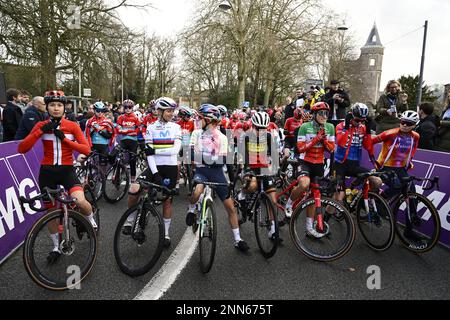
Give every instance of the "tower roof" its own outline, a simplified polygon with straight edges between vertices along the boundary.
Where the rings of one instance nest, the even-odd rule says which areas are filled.
[[[365,45],[365,47],[369,47],[376,46],[382,47],[382,45],[378,31],[376,24],[375,22],[371,31],[367,41]]]

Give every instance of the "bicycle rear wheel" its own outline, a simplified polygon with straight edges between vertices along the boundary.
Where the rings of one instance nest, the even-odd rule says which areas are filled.
[[[107,172],[104,179],[103,192],[104,197],[107,202],[112,203],[116,203],[123,199],[129,189],[130,185],[130,181],[129,172],[124,165],[113,165]]]
[[[365,201],[362,197],[358,202],[356,209],[356,215],[358,227],[363,237],[366,241],[369,247],[377,251],[384,251],[390,248],[394,241],[395,237],[394,219],[388,204],[381,196],[373,192],[369,192],[369,197],[367,205],[369,210],[366,207]]]
[[[27,236],[24,243],[23,258],[25,269],[35,283],[44,288],[55,291],[62,291],[71,288],[77,288],[84,279],[88,276],[92,269],[96,260],[98,247],[96,234],[89,221],[81,214],[75,211],[68,210],[68,230],[64,226],[64,215],[62,210],[57,210],[45,215],[34,224]],[[53,251],[54,246],[50,237],[49,226],[54,224],[59,232],[59,247],[61,254],[56,261],[48,262],[48,254]],[[66,236],[69,236],[69,241],[65,241]]]
[[[308,209],[315,212],[315,199],[308,199],[300,203],[296,208],[291,218],[290,225],[290,236],[297,249],[302,253],[311,259],[319,261],[329,262],[340,258],[346,254],[351,248],[355,239],[355,225],[347,209],[338,202],[324,196],[321,200],[321,205],[324,211],[323,215],[324,219],[325,232],[323,237],[319,239],[308,236],[305,229],[307,213]],[[337,219],[335,214],[327,214],[324,209],[328,206],[335,212],[343,216],[342,220]],[[318,220],[316,215],[315,222]]]
[[[96,201],[99,201],[102,196],[103,190],[103,184],[104,176],[100,169],[95,165],[91,165],[93,166],[90,166],[88,170],[89,170],[87,178],[88,180],[87,182],[93,193]]]
[[[116,228],[114,239],[114,255],[117,263],[121,271],[129,276],[136,277],[146,274],[158,261],[163,251],[164,231],[164,226],[163,221],[159,213],[152,209],[148,210],[142,210],[140,216],[138,207],[136,206],[127,210],[122,216]],[[131,227],[127,234],[125,227]]]
[[[84,188],[84,194],[87,201],[91,204],[94,216],[94,220],[96,221],[97,227],[97,237],[99,236],[100,228],[100,211],[92,189],[87,185],[85,185]]]
[[[277,215],[276,211],[272,202],[268,196],[263,193],[259,201],[260,202],[258,206],[255,210],[254,224],[255,228],[255,233],[258,245],[262,254],[266,258],[270,258],[274,256],[277,250],[279,242],[279,233]],[[273,232],[273,234],[269,233]]]
[[[432,202],[424,196],[417,193],[409,192],[407,200],[402,196],[396,201],[393,212],[396,232],[400,240],[406,247],[409,250],[416,253],[424,253],[430,250],[436,245],[439,240],[441,229],[441,224],[439,214]],[[407,222],[409,219],[410,223]]]
[[[200,263],[201,271],[206,274],[211,270],[214,260],[216,248],[217,236],[217,229],[216,225],[217,221],[213,203],[209,198],[203,205],[202,211],[203,213],[200,225],[199,226],[199,245]]]

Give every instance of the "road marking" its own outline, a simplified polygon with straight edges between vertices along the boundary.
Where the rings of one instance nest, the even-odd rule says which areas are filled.
[[[140,293],[133,300],[159,300],[174,283],[191,258],[194,253],[198,243],[198,236],[192,232],[192,228],[188,228],[182,238],[180,242],[166,262]]]

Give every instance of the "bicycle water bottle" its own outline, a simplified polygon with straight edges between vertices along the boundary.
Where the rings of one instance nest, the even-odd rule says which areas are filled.
[[[345,190],[346,199],[347,203],[351,203],[352,202],[353,194],[352,190],[348,188],[348,189]]]

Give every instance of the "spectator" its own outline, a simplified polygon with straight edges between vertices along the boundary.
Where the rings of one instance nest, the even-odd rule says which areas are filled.
[[[399,127],[400,120],[397,116],[408,110],[408,102],[407,104],[408,95],[402,92],[402,88],[400,83],[395,80],[390,80],[386,86],[384,94],[382,94],[377,103],[377,115],[376,119],[377,125],[377,135],[387,130]]]
[[[73,102],[69,100],[68,100],[66,105],[65,108],[65,118],[68,120],[73,122],[77,122],[76,116],[74,112]]]
[[[434,105],[431,103],[422,103],[419,107],[419,111],[420,121],[418,125],[415,130],[416,132],[420,133],[419,148],[429,150],[435,150],[435,141],[437,134],[437,127],[435,123],[435,119],[433,114],[434,110]]]
[[[91,105],[89,105],[87,111],[84,115],[83,119],[80,122],[79,120],[80,127],[83,132],[85,132],[86,125],[87,121],[95,115],[94,111],[94,107],[91,103]]]
[[[30,96],[31,96],[29,92],[25,90],[21,90],[19,94],[18,101],[18,103],[17,103],[20,107],[21,109],[23,114],[24,114],[29,104],[30,100]]]
[[[329,122],[334,124],[335,126],[346,118],[347,110],[350,106],[350,100],[349,96],[340,86],[340,82],[337,80],[332,80],[330,83],[330,90],[323,96],[323,101],[327,103],[330,107]]]
[[[445,99],[444,104],[444,108],[442,113],[441,118],[443,121],[445,119],[450,120],[450,92],[448,92]]]
[[[296,108],[299,108],[303,107],[305,100],[306,96],[304,92],[303,88],[298,88],[296,92]]]
[[[20,92],[16,89],[8,89],[6,93],[8,102],[6,107],[3,112],[3,121],[4,137],[3,142],[13,141],[23,115],[22,110],[18,104],[19,102],[19,96]]]
[[[18,129],[15,136],[15,140],[22,140],[27,137],[34,127],[36,123],[46,120],[48,118],[46,106],[43,97],[38,96],[33,98],[31,104],[26,110],[19,125]]]
[[[285,120],[289,119],[289,118],[293,117],[294,112],[296,108],[296,101],[292,101],[294,100],[290,97],[287,97],[285,101],[286,103],[286,105],[284,109]]]

